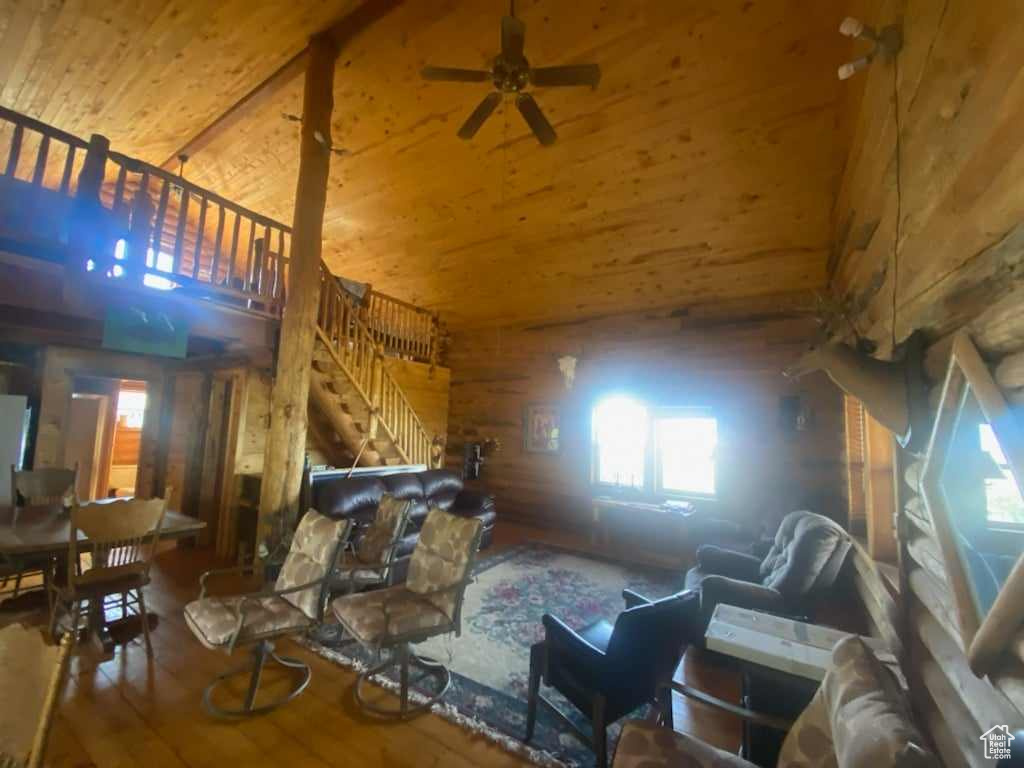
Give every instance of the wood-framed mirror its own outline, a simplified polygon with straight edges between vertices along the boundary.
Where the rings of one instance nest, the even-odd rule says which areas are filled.
[[[921,479],[922,492],[943,554],[948,585],[955,602],[962,640],[971,670],[979,677],[990,672],[1024,629],[1024,501],[1020,490],[1024,485],[1024,432],[967,334],[959,333],[954,340],[951,357]]]

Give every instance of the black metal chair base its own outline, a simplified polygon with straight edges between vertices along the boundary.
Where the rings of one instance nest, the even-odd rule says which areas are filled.
[[[213,716],[223,718],[239,718],[267,713],[294,699],[305,690],[311,680],[311,671],[309,666],[297,659],[280,656],[274,652],[274,645],[270,640],[263,640],[254,646],[252,652],[252,660],[247,664],[229,671],[217,677],[205,690],[203,696],[203,706],[207,713]],[[286,668],[300,671],[296,683],[287,694],[270,702],[257,706],[256,700],[259,690],[262,673],[268,658]],[[245,672],[249,673],[249,687],[242,707],[233,709],[218,706],[213,701],[213,696],[222,682]]]
[[[452,680],[450,671],[440,663],[430,658],[413,654],[407,644],[395,647],[391,657],[384,662],[361,673],[358,677],[354,686],[354,694],[357,702],[364,712],[378,718],[403,720],[423,714],[444,697],[451,685]],[[363,686],[372,682],[374,677],[395,666],[399,668],[399,701],[397,707],[387,707],[368,700],[363,690]],[[419,682],[428,677],[434,677],[437,681],[437,690],[422,702],[410,704],[409,696],[410,686]],[[410,669],[422,671],[419,676],[410,681]]]

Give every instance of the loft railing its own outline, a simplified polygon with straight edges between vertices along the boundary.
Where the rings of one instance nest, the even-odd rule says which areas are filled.
[[[433,466],[435,462],[432,456],[433,441],[402,390],[384,365],[383,350],[364,321],[362,309],[351,295],[340,286],[332,274],[325,267],[321,272],[320,302],[318,316],[318,335],[370,411],[368,437],[372,440],[378,436],[378,430],[384,430],[405,463]]]
[[[163,169],[110,150],[106,140],[96,135],[90,142],[0,106],[0,173],[9,216],[0,218],[0,232],[12,239],[20,235],[65,245],[77,257],[69,266],[78,266],[100,278],[112,278],[186,293],[270,316],[279,315],[285,296],[291,232],[288,226],[250,210]]]
[[[77,189],[77,177],[84,162],[88,143],[80,138],[6,108],[0,107],[0,146],[6,147],[3,177],[12,181],[22,181],[35,187],[59,192],[65,195],[73,195]]]
[[[147,275],[172,282],[194,292],[251,310],[273,315],[278,314],[284,304],[291,239],[291,227],[239,205],[161,168],[112,152],[109,159],[115,170],[111,207],[116,217],[127,220],[127,258],[135,261]]]
[[[98,276],[170,289],[270,316],[278,316],[285,302],[292,228],[246,208],[163,169],[110,150],[108,142],[98,135],[87,141],[12,110],[0,106],[0,194],[20,204],[5,207],[11,215],[5,218],[0,210],[0,238],[26,235],[66,247]],[[364,327],[384,352],[435,364],[439,360],[441,328],[436,315],[413,305],[373,291],[358,309]]]
[[[367,327],[375,340],[387,351],[400,356],[433,363],[439,359],[440,324],[436,314],[412,304],[372,290],[364,305],[364,319]]]

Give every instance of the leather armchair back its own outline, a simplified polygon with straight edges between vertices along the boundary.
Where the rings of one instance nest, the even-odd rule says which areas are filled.
[[[767,587],[775,589],[787,598],[802,597],[812,592],[829,588],[835,581],[852,545],[849,535],[835,522],[821,515],[807,511],[795,511],[788,514],[781,522],[772,547],[760,566],[761,583]]]
[[[670,679],[685,640],[687,622],[697,611],[687,606],[688,602],[698,603],[699,599],[697,592],[687,591],[622,611],[616,619],[606,652],[606,668],[618,677],[615,687],[650,689],[648,696],[653,698],[655,682]]]

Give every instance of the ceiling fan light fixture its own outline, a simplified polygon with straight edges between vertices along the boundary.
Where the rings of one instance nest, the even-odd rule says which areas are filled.
[[[531,85],[536,87],[597,86],[601,76],[600,66],[593,64],[585,64],[532,68],[524,54],[525,38],[525,25],[515,14],[514,3],[510,3],[510,14],[502,17],[500,30],[501,52],[494,58],[490,71],[445,67],[425,66],[420,73],[425,80],[455,82],[477,82],[492,81],[494,89],[474,110],[460,128],[457,135],[464,140],[472,139],[483,124],[495,110],[504,94],[515,94],[517,108],[540,143],[545,146],[553,143],[557,138],[556,132],[531,94],[525,91]]]

